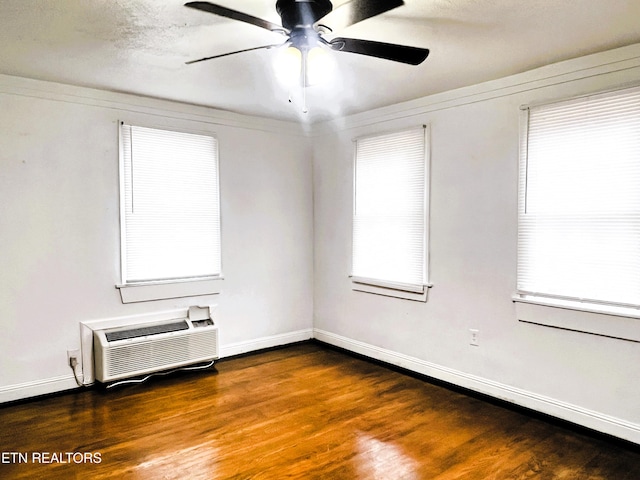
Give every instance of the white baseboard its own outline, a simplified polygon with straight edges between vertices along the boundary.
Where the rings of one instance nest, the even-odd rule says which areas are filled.
[[[322,342],[427,376],[436,379],[530,409],[579,425],[638,444],[640,444],[640,425],[548,397],[452,369],[386,349],[378,347],[329,332],[314,328],[314,338]]]
[[[79,388],[72,374],[51,378],[0,387],[0,404],[13,401],[55,393],[76,388]]]
[[[313,338],[313,329],[302,330],[245,341],[221,346],[220,351],[220,358],[223,358],[246,353],[263,349],[270,348],[311,339]]]
[[[220,349],[220,358],[223,358],[307,340],[314,338],[328,344],[455,385],[524,407],[638,444],[640,444],[640,425],[548,397],[452,369],[413,357],[355,340],[319,329],[305,329],[301,330],[224,345]],[[0,404],[3,403],[78,388],[72,374],[41,380],[0,387]]]
[[[35,381],[0,387],[0,404],[39,396],[79,388],[72,374]],[[313,328],[302,330],[225,345],[220,347],[220,358],[227,357],[273,347],[304,341],[313,338]],[[92,367],[86,374],[93,376]],[[110,322],[108,326],[113,326]]]

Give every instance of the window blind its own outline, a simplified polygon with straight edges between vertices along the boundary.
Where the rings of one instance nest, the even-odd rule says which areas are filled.
[[[528,108],[524,112],[525,118],[521,149],[519,201],[518,289],[519,293],[606,304],[629,306],[640,305],[640,87]]]
[[[122,260],[123,280],[125,284],[219,276],[221,271],[218,153],[217,141],[214,137],[134,126],[121,124],[122,211]]]
[[[426,283],[427,273],[426,203],[427,167],[425,148],[425,128],[419,128],[405,131],[364,138],[356,140],[354,194],[352,276],[358,281],[411,291],[422,291]]]

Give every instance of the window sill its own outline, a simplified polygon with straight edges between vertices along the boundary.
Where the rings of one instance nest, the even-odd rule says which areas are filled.
[[[518,295],[514,295],[512,298],[516,305],[517,319],[522,322],[558,328],[609,337],[637,342],[640,342],[640,310],[629,308],[603,306],[584,303]]]
[[[205,279],[174,282],[158,283],[152,283],[120,285],[116,285],[120,292],[122,303],[124,304],[158,300],[176,298],[217,294],[221,292],[221,278],[215,279]]]
[[[352,290],[360,292],[368,293],[397,298],[422,302],[426,302],[428,297],[428,290],[434,285],[428,284],[423,286],[421,291],[413,291],[418,290],[413,287],[409,290],[401,285],[395,285],[391,284],[379,283],[372,281],[368,281],[365,279],[356,279],[356,277],[352,277]]]

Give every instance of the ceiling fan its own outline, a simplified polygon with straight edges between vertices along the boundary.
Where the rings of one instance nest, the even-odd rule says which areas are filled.
[[[187,64],[195,63],[249,51],[276,47],[287,46],[297,49],[301,54],[303,69],[307,58],[307,53],[317,46],[340,52],[347,52],[379,58],[417,66],[427,58],[430,50],[416,47],[367,40],[339,37],[327,41],[322,35],[333,32],[333,28],[344,28],[404,5],[404,0],[352,0],[334,8],[330,0],[276,0],[276,10],[281,18],[282,26],[226,7],[203,1],[189,2],[184,5],[188,7],[250,24],[285,35],[286,39],[283,43],[255,47],[188,61]]]

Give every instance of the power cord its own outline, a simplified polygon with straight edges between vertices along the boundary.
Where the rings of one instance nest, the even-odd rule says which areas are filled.
[[[78,378],[78,376],[76,368],[78,364],[78,360],[77,357],[73,356],[69,358],[69,365],[73,372],[74,378],[78,386],[83,387],[87,387],[91,385],[92,384],[85,384],[82,380]]]
[[[129,379],[109,384],[106,388],[109,389],[120,385],[142,383],[154,376],[161,376],[170,374],[181,371],[188,371],[203,370],[209,368],[215,364],[215,360],[211,360],[208,364],[187,367],[183,367],[163,372],[156,372],[148,375],[140,379]],[[80,379],[78,377],[76,368],[78,364],[78,361],[76,357],[69,357],[69,365],[73,372],[75,381],[79,387],[88,387],[93,384],[86,384]]]
[[[215,360],[211,360],[208,364],[200,365],[189,367],[183,367],[175,369],[168,371],[160,372],[156,372],[148,375],[140,379],[132,379],[124,380],[116,382],[110,384],[105,388],[109,389],[121,385],[142,383],[152,377],[157,376],[162,376],[171,374],[177,372],[182,371],[186,371],[203,370],[209,368],[214,365]]]

